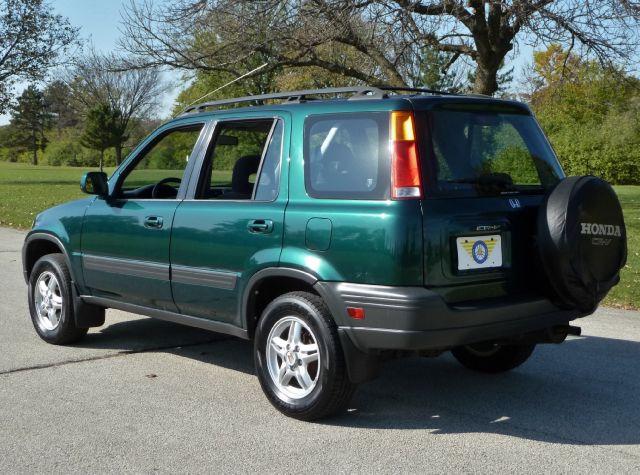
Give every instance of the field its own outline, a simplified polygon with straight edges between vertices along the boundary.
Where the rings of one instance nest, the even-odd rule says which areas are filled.
[[[79,181],[85,169],[65,167],[33,166],[0,162],[0,225],[24,229],[29,228],[36,214],[41,211],[54,205],[83,196],[79,187]],[[640,308],[640,186],[618,186],[616,190],[621,200],[624,210],[629,240],[629,255],[628,262],[622,273],[622,281],[607,297],[606,304],[614,306],[628,308]],[[107,174],[113,169],[106,169]]]

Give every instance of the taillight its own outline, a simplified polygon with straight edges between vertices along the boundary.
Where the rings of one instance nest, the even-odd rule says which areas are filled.
[[[409,111],[393,111],[391,115],[390,133],[391,147],[391,165],[392,199],[419,199],[423,197],[421,173],[416,138],[413,113]]]

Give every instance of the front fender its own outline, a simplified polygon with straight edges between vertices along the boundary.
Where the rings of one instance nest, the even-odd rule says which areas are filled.
[[[66,258],[72,279],[82,289],[84,285],[81,258],[81,241],[82,225],[85,213],[94,198],[89,198],[70,202],[46,210],[37,216],[32,230],[27,235],[24,242],[22,251],[23,271],[26,280],[35,261],[32,257],[32,253],[37,247],[36,243],[44,241],[56,245]]]

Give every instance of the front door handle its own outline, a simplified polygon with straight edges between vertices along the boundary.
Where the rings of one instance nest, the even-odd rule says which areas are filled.
[[[250,233],[263,233],[265,234],[273,232],[273,221],[266,219],[255,219],[249,221],[247,227]]]
[[[163,218],[159,216],[149,216],[145,218],[144,222],[144,226],[148,228],[157,229],[161,229],[163,226]]]

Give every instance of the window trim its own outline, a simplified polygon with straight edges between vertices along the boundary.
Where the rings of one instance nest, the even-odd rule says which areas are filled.
[[[159,129],[154,133],[150,134],[144,142],[139,145],[140,149],[134,151],[130,159],[126,160],[118,170],[113,175],[116,179],[113,185],[110,189],[109,194],[112,199],[120,201],[164,201],[166,202],[183,200],[186,195],[193,170],[194,164],[198,157],[203,139],[206,134],[208,127],[207,121],[198,121],[196,122],[182,123],[177,125]],[[165,137],[176,131],[198,127],[200,127],[199,134],[194,144],[187,164],[183,171],[180,186],[177,194],[175,198],[130,198],[116,195],[121,189],[124,181],[151,149]]]
[[[388,124],[390,111],[370,111],[365,111],[312,114],[305,117],[303,131],[303,139],[304,185],[307,196],[314,199],[341,200],[382,201],[390,199],[391,179],[391,155],[389,151],[386,156],[378,157],[378,181],[374,190],[349,192],[340,191],[320,191],[313,189],[311,184],[310,161],[309,157],[310,131],[313,124],[322,120],[336,120],[348,118],[370,118],[375,117],[375,121],[379,123],[386,116],[387,126],[380,124],[379,133],[382,132],[378,139],[379,144],[383,142],[389,144],[389,129]],[[390,150],[386,146],[385,150]]]
[[[248,117],[216,118],[212,121],[211,126],[210,133],[207,139],[203,154],[200,158],[199,162],[192,172],[192,177],[193,185],[190,181],[185,201],[191,201],[207,203],[271,203],[277,201],[280,195],[283,155],[286,132],[286,123],[283,117],[278,115],[271,116],[254,116]],[[261,173],[265,155],[269,143],[278,121],[282,121],[283,131],[283,135],[280,146],[280,175],[278,179],[277,195],[271,200],[254,200],[257,189],[255,185],[250,199],[213,199],[199,198],[198,196],[202,186],[203,175],[209,152],[214,144],[221,123],[238,122],[265,121],[272,120],[272,124],[266,139],[261,155],[258,171],[256,174],[258,181]]]

